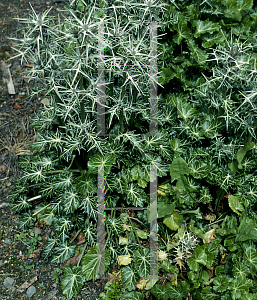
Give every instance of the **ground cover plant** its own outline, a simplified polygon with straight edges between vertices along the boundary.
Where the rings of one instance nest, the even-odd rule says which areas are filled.
[[[124,293],[123,299],[146,299],[152,294],[158,299],[256,299],[256,256],[256,200],[256,60],[255,13],[251,1],[236,2],[214,1],[190,3],[186,1],[168,3],[155,1],[105,1],[97,3],[70,0],[70,16],[63,24],[53,24],[45,15],[35,16],[28,22],[25,37],[20,46],[20,54],[34,66],[27,74],[43,84],[32,92],[31,99],[42,89],[46,92],[41,111],[33,119],[33,126],[39,135],[32,147],[38,153],[19,159],[19,166],[24,173],[9,196],[14,200],[13,210],[21,214],[20,229],[30,228],[38,220],[54,227],[55,235],[49,238],[44,251],[45,258],[52,257],[52,262],[63,263],[79,254],[78,262],[64,267],[60,272],[63,276],[61,283],[64,295],[69,299],[78,294],[87,280],[96,279],[99,265],[106,275],[111,273],[120,286],[113,281],[107,284],[103,299],[114,299]],[[151,21],[159,23],[158,39],[165,30],[168,37],[160,48],[163,66],[159,83],[165,85],[165,91],[158,96],[158,135],[149,135],[149,84],[150,70],[146,67],[149,62],[150,40],[149,25]],[[149,277],[149,246],[146,240],[150,237],[151,211],[149,187],[158,176],[158,259],[159,275],[168,278],[163,281]],[[99,211],[97,204],[97,191],[100,171],[104,164],[105,207],[148,207],[149,211],[113,211],[105,213],[106,238],[104,265],[97,250],[97,223]],[[105,68],[106,133],[114,135],[105,136],[97,135],[97,85],[99,81],[99,45],[102,41],[98,24],[105,19],[105,53],[104,60],[109,67]],[[86,242],[80,250],[74,242],[81,232]],[[69,238],[71,229],[76,231],[75,237]],[[200,12],[208,19],[199,20]],[[156,166],[156,177],[150,167]],[[143,64],[144,68],[130,66]],[[166,18],[160,15],[166,10]],[[186,26],[189,20],[191,29]],[[112,269],[114,263],[117,273]]]

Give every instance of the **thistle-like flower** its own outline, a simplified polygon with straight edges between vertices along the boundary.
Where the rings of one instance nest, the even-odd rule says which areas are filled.
[[[193,250],[196,248],[198,240],[197,239],[192,233],[188,232],[184,232],[182,237],[180,237],[178,243],[179,243],[177,247],[173,248],[176,250],[176,258],[174,259],[180,267],[181,269],[183,265],[184,267],[183,261],[190,257],[193,253]]]

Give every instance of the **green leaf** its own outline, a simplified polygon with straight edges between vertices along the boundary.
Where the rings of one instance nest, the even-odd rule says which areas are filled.
[[[149,234],[146,232],[142,230],[139,230],[139,228],[136,232],[138,236],[142,239],[147,239]]]
[[[255,146],[255,143],[253,142],[247,142],[243,147],[239,149],[236,155],[238,163],[238,168],[241,169],[243,168],[241,163],[242,163],[243,160],[248,150]]]
[[[250,240],[257,241],[257,234],[256,223],[253,219],[247,218],[246,219],[242,219],[239,226],[237,230],[235,241],[238,242]]]
[[[243,296],[245,292],[249,291],[249,289],[252,285],[252,280],[243,277],[239,277],[234,279],[233,280],[230,284],[228,288],[232,290],[232,298],[235,299],[239,299]]]
[[[142,293],[135,291],[131,291],[133,292],[130,292],[124,295],[122,299],[125,300],[141,300],[145,299],[145,295]]]
[[[178,116],[184,120],[185,121],[187,121],[197,116],[198,115],[198,111],[189,103],[185,101],[185,100],[178,97],[177,100],[177,106],[176,104]]]
[[[167,285],[163,285],[157,284],[150,290],[153,295],[159,300],[159,299],[162,300],[168,300],[170,298],[168,286],[170,283],[165,284]]]
[[[192,35],[190,30],[187,25],[187,22],[185,18],[181,13],[180,16],[177,26],[176,24],[174,27],[174,28],[177,32],[177,34],[173,37],[173,41],[179,45],[183,39],[189,40],[190,38],[191,40],[191,35]]]
[[[105,251],[105,257],[103,257],[103,256],[98,249],[97,245],[93,245],[95,246],[87,252],[87,253],[82,260],[82,274],[86,276],[86,280],[95,280],[98,276],[97,271],[98,273],[98,266],[99,268],[100,275],[102,272],[106,272],[110,262],[110,255],[108,249],[104,249]]]
[[[107,154],[103,155],[100,153],[95,154],[97,155],[91,156],[90,157],[88,162],[88,166],[90,173],[97,174],[98,172],[98,168],[99,166],[104,167],[104,173],[105,175],[109,174],[112,166],[113,165],[115,164],[116,158],[115,156],[111,154]]]
[[[249,267],[248,267],[244,264],[242,262],[238,262],[238,261],[233,265],[233,269],[232,272],[234,277],[242,277],[246,278],[250,273]],[[248,256],[247,254],[246,256],[244,252],[244,257],[246,262],[247,262],[247,265],[251,264],[250,260],[248,260]],[[248,253],[249,255],[249,252]],[[250,255],[251,257],[251,254]]]
[[[138,276],[143,277],[145,278],[149,276],[149,269],[150,265],[149,258],[149,249],[143,248],[144,249],[140,249],[134,252],[133,255],[135,266],[136,272],[140,275]]]
[[[134,183],[130,183],[126,192],[125,196],[127,200],[127,203],[137,207],[144,207],[144,206],[147,202],[147,196],[144,190]]]
[[[170,203],[172,204],[161,201],[158,201],[157,207],[158,213],[158,218],[161,218],[167,215],[168,215],[172,214],[175,208],[176,204],[176,202]]]
[[[221,27],[218,23],[216,23],[209,21],[203,21],[199,20],[196,22],[194,22],[194,24],[196,27],[194,35],[194,37],[198,37],[202,34],[208,33],[212,33],[216,31],[219,31]]]
[[[11,203],[11,209],[16,212],[19,213],[23,210],[25,210],[29,209],[32,205],[29,201],[27,201],[28,199],[26,195],[22,195],[20,196],[19,196],[18,200],[17,200],[13,203]]]
[[[68,241],[66,240],[54,249],[54,257],[51,262],[59,264],[64,262],[70,258],[74,256],[76,247],[76,245],[70,246],[72,245],[68,245]]]
[[[215,277],[213,281],[214,284],[213,289],[217,292],[221,292],[219,293],[226,291],[228,288],[229,282],[226,276],[225,275],[221,275],[216,277]]]
[[[83,170],[82,173],[82,175],[77,177],[75,180],[76,184],[76,188],[77,192],[81,194],[86,195],[93,193],[97,193],[96,179],[95,175],[89,173],[89,171]]]
[[[63,268],[63,278],[61,281],[62,288],[62,292],[66,295],[68,299],[71,299],[75,294],[75,298],[78,295],[82,288],[85,278],[82,273],[81,271],[81,267],[78,267],[70,265]]]
[[[47,242],[44,246],[41,254],[45,256],[44,259],[46,259],[53,254],[55,246],[58,244],[58,240],[56,239],[50,238],[48,235],[47,237]]]
[[[229,205],[232,210],[239,215],[240,213],[239,214],[238,210],[240,211],[244,211],[244,207],[240,202],[236,196],[230,194],[228,199]]]
[[[22,214],[21,215],[21,216],[18,222],[18,228],[21,230],[28,228],[32,226],[33,226],[36,221],[36,217],[34,217],[32,211],[28,211],[30,212],[26,212]]]
[[[172,230],[177,231],[183,223],[184,222],[183,217],[182,215],[174,211],[169,217],[164,218],[163,222],[166,226]]]
[[[175,180],[181,179],[181,176],[185,174],[189,175],[190,170],[186,162],[183,158],[179,157],[178,158],[174,158],[170,167],[171,183]]]
[[[252,267],[256,269],[257,269],[257,256],[256,249],[251,246],[247,247],[246,248],[243,255],[243,260],[244,264],[250,267]]]
[[[48,206],[50,207],[46,207],[43,211],[42,209],[37,215],[37,219],[38,217],[39,222],[45,222],[45,224],[50,226],[57,221],[57,219],[51,208],[51,206]],[[43,205],[40,205],[35,208],[41,209]]]
[[[73,213],[76,211],[80,204],[81,200],[80,196],[76,193],[72,191],[65,191],[65,192],[62,197],[62,202],[61,202],[63,206],[65,213],[70,214],[68,213]]]
[[[158,82],[162,85],[164,85],[168,83],[169,81],[173,79],[176,73],[177,72],[175,72],[169,68],[162,68],[160,75],[162,77],[158,78]]]
[[[202,64],[205,63],[209,56],[205,51],[200,49],[193,40],[188,40],[187,43],[188,47],[190,50],[192,55],[198,64]]]
[[[122,283],[123,287],[129,291],[135,290],[136,288],[135,284],[138,280],[139,278],[137,274],[128,266],[126,266],[122,268]]]

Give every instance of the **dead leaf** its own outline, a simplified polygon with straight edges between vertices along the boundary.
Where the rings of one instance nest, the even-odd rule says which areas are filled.
[[[16,109],[17,110],[22,108],[19,104],[15,103],[14,105],[14,109]]]
[[[11,182],[6,182],[6,186],[8,187],[11,186]]]
[[[0,172],[5,172],[7,168],[7,166],[3,164],[1,165],[0,166]]]
[[[210,230],[204,234],[204,236],[203,240],[204,244],[209,243],[213,242],[211,241],[215,239],[216,235],[216,226],[215,228]]]
[[[127,265],[131,263],[131,261],[130,254],[126,255],[122,255],[117,257],[118,264],[121,266],[122,265]]]
[[[79,254],[67,260],[64,264],[64,266],[67,266],[71,264],[74,266],[76,266],[78,262],[81,255],[82,254]]]
[[[33,65],[31,64],[25,64],[25,67],[33,68]]]
[[[135,285],[139,290],[143,290],[146,286],[146,280],[144,278],[140,278],[140,279]]]
[[[212,222],[216,220],[217,216],[215,214],[211,213],[209,214],[207,214],[203,216],[204,219],[209,221]]]

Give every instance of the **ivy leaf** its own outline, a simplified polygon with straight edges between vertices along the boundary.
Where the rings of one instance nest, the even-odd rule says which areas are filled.
[[[183,223],[184,222],[183,217],[183,216],[178,213],[174,211],[169,217],[164,218],[163,223],[169,228],[174,231],[178,230]]]
[[[240,213],[239,214],[238,210],[243,211],[244,211],[244,207],[243,206],[240,202],[236,196],[230,194],[228,197],[228,199],[229,205],[232,210],[239,215]]]
[[[187,261],[188,265],[192,271],[193,271],[197,272],[199,268],[199,264],[203,264],[204,266],[211,267],[212,264],[214,259],[214,255],[208,251],[208,244],[204,244],[204,245],[196,247],[193,253],[192,257],[188,258]]]
[[[128,266],[122,268],[122,283],[123,287],[129,291],[135,290],[136,289],[135,284],[139,279],[138,275]]]
[[[89,224],[90,223],[86,224],[85,225],[85,226],[83,230],[83,235],[89,245],[92,247],[96,244],[97,236],[97,232],[96,228],[97,224],[94,224],[93,226],[92,222]]]
[[[43,210],[40,209],[42,206],[43,205],[40,205],[35,208],[37,208],[41,210],[40,211],[37,215],[38,220],[42,223],[44,221],[46,225],[48,225],[50,226],[57,221],[57,219],[54,213],[51,208],[51,206],[46,208]]]
[[[176,74],[176,72],[175,72],[169,68],[162,68],[160,75],[161,77],[159,79],[159,83],[163,85],[167,84],[169,81],[173,79]]]
[[[219,24],[214,22],[208,21],[207,20],[205,21],[198,20],[198,21],[193,24],[196,26],[194,37],[198,37],[202,34],[208,33],[212,33],[219,30],[222,27]]]
[[[54,257],[51,262],[59,264],[64,262],[70,258],[74,256],[75,251],[76,247],[76,245],[71,246],[67,245],[68,241],[66,240],[54,249],[55,254]]]
[[[202,46],[205,48],[209,48],[213,46],[214,44],[219,45],[221,45],[224,41],[224,37],[221,32],[220,30],[220,32],[213,34],[208,35],[210,36],[203,36],[203,38],[204,42],[202,42]]]
[[[53,239],[48,236],[47,237],[47,242],[44,246],[42,250],[42,253],[41,254],[45,256],[44,259],[47,259],[47,257],[51,256],[51,255],[54,251],[55,246],[58,244],[58,240],[57,239]]]
[[[85,278],[82,273],[81,271],[81,267],[74,266],[70,265],[63,268],[63,279],[61,280],[62,290],[63,294],[66,294],[68,299],[71,299],[75,294],[75,298],[78,295],[82,288]]]
[[[100,275],[102,271],[106,272],[110,262],[110,255],[108,249],[105,249],[105,257],[101,256],[103,255],[98,252],[97,245],[94,245],[94,247],[88,251],[86,255],[84,257],[81,264],[82,266],[82,274],[86,276],[86,280],[94,280],[98,277],[97,270],[97,269],[99,265]]]
[[[140,277],[144,277],[145,278],[149,276],[149,268],[150,264],[149,259],[149,249],[144,248],[136,251],[135,252],[133,255],[135,266],[136,270]]]

